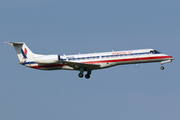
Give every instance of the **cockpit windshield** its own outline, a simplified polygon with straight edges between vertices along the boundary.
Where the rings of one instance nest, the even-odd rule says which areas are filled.
[[[154,53],[158,53],[157,54],[161,52],[158,52],[160,51],[154,50]]]
[[[149,52],[152,54],[160,54],[160,52],[156,50],[154,50]]]

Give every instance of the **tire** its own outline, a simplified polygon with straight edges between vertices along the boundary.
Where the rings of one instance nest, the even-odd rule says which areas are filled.
[[[164,67],[162,65],[160,69],[163,70],[164,70]]]
[[[85,76],[86,79],[89,79],[90,77],[89,73],[88,75],[87,73]]]
[[[82,73],[79,73],[78,75],[81,79],[84,75]]]

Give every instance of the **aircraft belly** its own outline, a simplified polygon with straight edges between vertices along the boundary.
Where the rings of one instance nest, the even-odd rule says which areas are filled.
[[[71,67],[67,66],[64,66],[60,69],[67,70],[75,70]]]
[[[32,68],[42,70],[56,70],[63,69],[61,68],[65,65],[61,64],[27,64],[26,66],[30,68]]]

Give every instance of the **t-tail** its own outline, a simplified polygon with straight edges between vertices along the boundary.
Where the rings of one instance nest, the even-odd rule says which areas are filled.
[[[58,64],[60,61],[60,56],[58,55],[48,55],[34,54],[27,46],[24,42],[5,42],[8,43],[10,45],[12,45],[14,47],[20,62],[20,64],[24,65],[29,63],[30,61],[30,63],[45,64]]]
[[[23,62],[30,59],[34,59],[35,58],[35,54],[30,50],[24,42],[17,42],[15,43],[11,42],[7,42],[8,44],[13,46],[14,47],[20,62]]]

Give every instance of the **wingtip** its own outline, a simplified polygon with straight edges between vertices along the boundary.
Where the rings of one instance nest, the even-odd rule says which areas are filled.
[[[12,45],[12,42],[3,42],[6,44]]]

